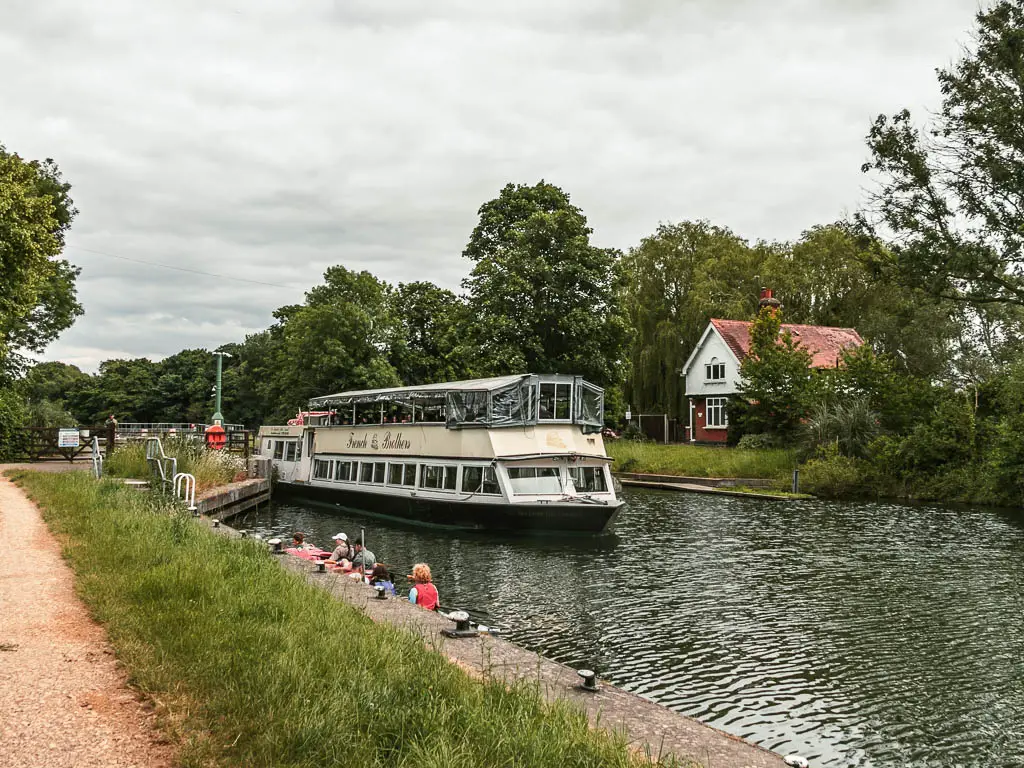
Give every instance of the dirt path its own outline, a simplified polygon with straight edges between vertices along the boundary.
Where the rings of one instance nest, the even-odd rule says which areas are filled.
[[[61,558],[57,542],[46,527],[36,506],[8,479],[0,473],[0,768],[26,768],[30,766],[89,768],[163,768],[172,764],[173,751],[161,742],[150,716],[125,683],[125,674],[117,667],[103,629],[89,618],[85,608],[73,591],[73,574]]]

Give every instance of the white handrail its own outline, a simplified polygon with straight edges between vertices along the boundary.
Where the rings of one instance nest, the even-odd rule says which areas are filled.
[[[99,447],[98,437],[93,435],[91,444],[92,454],[92,463],[94,478],[99,479],[102,477],[103,455]]]
[[[189,511],[196,515],[197,509],[195,502],[196,482],[194,475],[187,473],[178,473],[173,477],[174,487],[174,495],[182,499],[188,506]]]

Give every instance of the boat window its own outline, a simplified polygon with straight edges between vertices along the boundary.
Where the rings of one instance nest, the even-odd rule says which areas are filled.
[[[416,477],[416,464],[392,463],[389,466],[389,472],[388,483],[392,485],[404,485],[411,486],[415,485]]]
[[[571,399],[572,385],[568,383],[540,383],[538,420],[571,420]]]
[[[436,489],[441,487],[444,467],[431,465],[422,465],[421,472],[421,487],[426,488],[431,488]]]
[[[373,466],[374,467],[373,474],[373,482],[377,484],[384,484],[385,480],[386,467],[386,463],[382,462],[375,462]]]
[[[453,466],[431,465],[420,465],[420,487],[433,489],[456,490],[457,468]]]
[[[496,474],[492,466],[463,466],[462,492],[469,493],[490,494],[495,495],[500,494],[500,488],[498,484]]]
[[[265,452],[270,453],[272,449],[272,442],[274,441],[266,440],[265,443]]]
[[[360,470],[359,481],[365,483],[373,483],[373,463],[367,462],[362,462],[360,465]]]
[[[577,492],[607,492],[608,489],[604,469],[603,467],[572,467],[569,471]]]
[[[273,458],[278,460],[283,459],[284,447],[284,441],[274,441],[274,449]]]
[[[319,479],[330,479],[331,475],[331,461],[316,459],[314,463],[313,477]]]
[[[334,479],[337,481],[355,481],[355,462],[345,461],[338,461],[335,465],[335,472]]]
[[[509,467],[507,470],[513,494],[562,494],[559,469],[555,467]]]
[[[286,445],[286,452],[285,461],[295,461],[296,457],[297,443],[294,441],[289,441]]]

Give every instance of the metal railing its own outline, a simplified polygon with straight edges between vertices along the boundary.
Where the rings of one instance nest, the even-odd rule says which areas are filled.
[[[146,441],[146,457],[155,478],[159,478],[163,485],[168,486],[172,483],[172,479],[177,475],[177,458],[165,455],[160,437],[148,437]]]
[[[104,457],[100,449],[99,440],[98,436],[93,436],[91,442],[91,449],[92,453],[91,458],[93,475],[97,479],[102,478],[102,473]]]

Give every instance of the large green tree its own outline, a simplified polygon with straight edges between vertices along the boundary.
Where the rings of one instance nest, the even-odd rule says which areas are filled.
[[[881,184],[874,209],[876,220],[867,223],[892,231],[893,272],[909,284],[922,287],[934,295],[982,306],[992,303],[1024,305],[1024,96],[1024,0],[1002,0],[978,13],[973,49],[953,67],[937,71],[943,107],[926,128],[915,126],[908,111],[877,118],[867,138],[872,160],[863,167],[877,174]]]
[[[409,385],[456,380],[470,375],[468,356],[461,327],[466,321],[466,307],[458,296],[429,282],[418,281],[400,284],[391,296],[392,313],[399,325],[400,332],[391,348],[391,362],[404,383]]]
[[[578,374],[605,387],[620,383],[627,328],[616,301],[620,275],[618,251],[592,245],[586,217],[563,190],[543,181],[532,186],[507,184],[498,196],[480,207],[479,220],[463,253],[475,265],[463,283],[468,295],[468,342],[480,374],[533,372]]]
[[[76,299],[74,283],[79,270],[60,258],[64,237],[76,212],[70,197],[70,185],[63,181],[58,167],[52,160],[28,162],[0,145],[0,375],[10,375],[26,363],[19,350],[40,352],[83,312]]]

